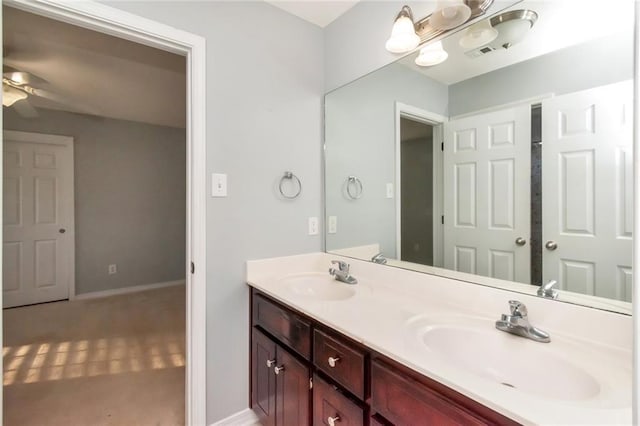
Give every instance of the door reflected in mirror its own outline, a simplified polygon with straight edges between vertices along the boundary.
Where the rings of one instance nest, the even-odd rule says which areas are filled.
[[[441,40],[450,57],[444,63],[424,69],[414,64],[414,53],[328,94],[325,102],[326,210],[330,226],[326,238],[327,251],[369,260],[380,252],[390,265],[530,293],[551,280],[558,281],[559,299],[625,312],[630,311],[633,215],[633,123],[634,29],[632,0],[619,5],[629,9],[609,20],[601,14],[613,13],[586,1],[577,20],[571,1],[524,1],[502,13],[506,16],[538,16],[534,26],[509,43],[503,33],[487,45],[468,49],[464,29]],[[350,176],[357,176],[362,189],[360,198],[346,197],[344,189]],[[499,32],[504,19],[486,18]]]

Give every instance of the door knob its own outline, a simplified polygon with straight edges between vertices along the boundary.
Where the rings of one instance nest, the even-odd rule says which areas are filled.
[[[551,251],[556,250],[558,246],[556,242],[552,241],[547,241],[545,245],[545,248]]]
[[[66,229],[64,228],[60,228],[59,231],[59,233],[64,234],[66,231]]]
[[[515,241],[515,244],[519,246],[524,246],[526,244],[526,240],[522,237],[517,237]]]
[[[280,372],[285,370],[285,368],[283,364],[282,366],[278,367],[276,366],[274,369],[274,373],[277,375],[279,375]]]
[[[277,359],[272,359],[274,360],[267,360],[266,362],[266,366],[269,368],[271,368],[274,364],[275,366],[276,360]]]

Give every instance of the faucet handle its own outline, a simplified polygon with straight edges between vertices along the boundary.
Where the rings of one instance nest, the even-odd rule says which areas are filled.
[[[511,314],[511,316],[523,318],[527,317],[528,313],[526,306],[521,302],[516,300],[510,300],[509,302]]]
[[[331,262],[332,264],[336,264],[338,265],[338,269],[342,272],[346,272],[348,273],[350,266],[349,264],[343,261],[336,260],[332,260]]]
[[[542,297],[556,299],[558,296],[558,292],[559,291],[554,288],[557,284],[557,280],[551,280],[545,284],[540,286],[537,291],[537,295]]]

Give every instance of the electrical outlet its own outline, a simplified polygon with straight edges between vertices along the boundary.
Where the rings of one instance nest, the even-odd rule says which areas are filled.
[[[108,265],[108,273],[109,275],[116,274],[117,272],[117,265],[115,264],[112,264]]]
[[[318,235],[318,230],[319,226],[318,219],[317,217],[309,217],[308,222],[308,234],[311,235]]]
[[[337,232],[337,216],[329,216],[328,219],[328,233],[331,234],[336,234]]]

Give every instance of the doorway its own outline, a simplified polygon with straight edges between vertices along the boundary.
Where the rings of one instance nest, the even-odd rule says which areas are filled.
[[[122,11],[99,4],[68,3],[54,0],[41,5],[22,0],[9,0],[6,5],[74,24],[168,51],[186,56],[187,64],[187,153],[186,157],[187,181],[187,254],[184,268],[186,276],[186,322],[187,332],[186,355],[186,424],[205,424],[205,323],[206,283],[205,223],[206,181],[205,168],[204,79],[205,51],[203,38],[145,19],[139,18]]]

